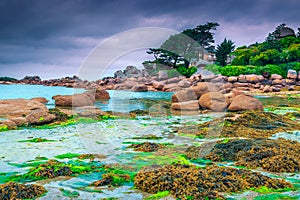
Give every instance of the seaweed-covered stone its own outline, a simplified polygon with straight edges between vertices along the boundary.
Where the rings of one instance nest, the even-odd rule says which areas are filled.
[[[130,148],[134,148],[135,151],[152,152],[157,151],[159,149],[165,148],[165,146],[161,144],[146,142],[139,144],[133,144],[128,147]]]
[[[300,143],[295,141],[291,141],[280,138],[276,140],[266,139],[249,139],[233,140],[226,143],[220,143],[216,144],[212,150],[205,158],[214,161],[236,161],[236,165],[245,166],[249,168],[255,168],[260,167],[268,171],[275,172],[299,172],[300,168]],[[193,153],[201,150],[201,146],[199,147],[191,147],[187,149],[187,157],[194,159],[197,157]]]
[[[50,163],[52,164],[46,163],[48,164],[41,165],[39,170],[34,174],[36,177],[49,178],[51,178],[61,176],[69,176],[73,173],[72,172],[70,168],[71,167],[65,166],[55,166],[55,163]]]
[[[130,175],[126,174],[119,174],[107,173],[102,175],[102,179],[94,182],[93,185],[97,187],[102,186],[120,186],[124,184],[125,182],[129,182],[131,178]]]
[[[173,195],[177,198],[185,199],[189,196],[195,199],[225,199],[220,193],[226,193],[243,191],[252,188],[258,188],[262,186],[265,186],[272,189],[287,188],[292,188],[293,186],[289,183],[280,179],[273,179],[256,172],[245,170],[226,167],[208,166],[205,168],[198,168],[194,166],[176,164],[172,165],[148,167],[138,172],[134,181],[135,187],[143,191],[150,193],[155,193],[168,190]]]
[[[0,199],[3,200],[7,200],[26,199],[32,199],[40,196],[46,192],[45,188],[43,186],[35,184],[21,184],[13,182],[8,182],[10,183],[7,183],[0,185]]]
[[[53,160],[49,160],[47,163],[43,164],[40,165],[32,170],[33,174],[35,177],[46,178],[52,178],[60,176],[69,176],[73,173],[72,172],[69,166],[67,166],[60,162]]]
[[[272,113],[259,111],[247,111],[241,114],[240,114],[235,117],[220,118],[213,120],[213,121],[198,125],[197,129],[194,129],[193,134],[200,136],[205,136],[209,135],[213,133],[219,132],[221,136],[226,137],[238,137],[261,138],[266,138],[278,132],[283,132],[295,130],[300,130],[300,124],[296,122],[291,120],[284,116]],[[189,127],[182,127],[178,128],[177,132],[184,132]]]

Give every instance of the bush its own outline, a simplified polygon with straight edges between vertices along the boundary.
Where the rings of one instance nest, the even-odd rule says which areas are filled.
[[[192,76],[196,71],[197,73],[197,68],[194,66],[190,66],[192,67],[187,68],[184,66],[182,65],[178,67],[177,70],[178,72],[184,76],[188,77]]]
[[[267,73],[270,75],[273,74],[278,74],[284,77],[286,77],[287,71],[282,69],[281,66],[268,64],[269,65],[261,66],[250,66],[252,65],[244,66],[227,66],[220,68],[219,69],[219,70],[223,76],[238,76],[242,74],[254,74],[261,75]]]
[[[286,72],[290,69],[297,70],[295,71],[300,71],[300,62],[290,62],[288,63],[284,63],[279,65],[281,69],[285,71]]]
[[[290,69],[292,69],[297,71],[298,73],[300,70],[300,62],[299,62]]]
[[[9,77],[0,77],[0,81],[16,81],[17,79]]]
[[[259,68],[259,74],[268,73],[270,75],[274,74],[278,74],[285,78],[287,74],[287,71],[283,70],[280,66],[276,65],[274,65],[268,64],[268,65],[260,67]]]
[[[258,67],[252,66],[226,66],[219,69],[220,73],[224,76],[237,76],[243,74],[259,74]]]

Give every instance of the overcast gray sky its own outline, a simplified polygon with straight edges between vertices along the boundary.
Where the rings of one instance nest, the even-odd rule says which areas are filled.
[[[44,79],[60,77],[76,74],[80,71],[80,67],[92,50],[99,44],[114,35],[134,28],[155,27],[167,28],[176,31],[181,31],[187,28],[191,28],[209,21],[221,24],[215,33],[216,45],[220,43],[225,37],[234,41],[236,46],[247,45],[264,40],[268,33],[273,31],[277,25],[284,23],[295,29],[300,26],[299,14],[300,0],[229,0],[225,1],[209,0],[127,0],[68,0],[64,1],[58,0],[0,0],[0,76],[9,76],[19,78],[29,75],[38,75]],[[106,71],[109,76],[115,69],[124,69],[128,64],[140,66],[142,61],[148,59],[145,50],[141,49],[122,56],[110,63],[110,69]],[[103,68],[107,66],[98,66]]]

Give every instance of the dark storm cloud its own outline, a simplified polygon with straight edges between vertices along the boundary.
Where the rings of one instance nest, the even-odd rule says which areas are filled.
[[[63,34],[75,36],[107,36],[111,34],[141,25],[140,19],[164,16],[169,16],[177,20],[187,22],[182,26],[196,25],[210,20],[221,21],[237,21],[243,19],[247,23],[260,23],[264,21],[279,22],[286,20],[290,22],[295,23],[299,21],[298,8],[300,4],[298,0],[287,0],[283,1],[273,0],[258,0],[244,1],[228,0],[224,1],[208,0],[174,0],[163,1],[159,0],[145,1],[138,0],[124,1],[71,0],[67,1],[53,0],[28,0],[24,1],[20,0],[2,0],[0,4],[0,21],[1,27],[0,38],[7,41],[24,38],[24,39],[41,40],[49,37],[63,35]],[[173,28],[174,24],[165,24],[165,27]]]
[[[216,33],[216,41],[219,42],[226,37],[234,40],[237,45],[248,44],[263,40],[268,33],[274,30],[277,25],[284,22],[294,28],[300,27],[298,9],[300,5],[299,0],[229,0],[224,1],[210,0],[138,0],[123,1],[119,0],[68,0],[64,1],[58,0],[0,0],[0,69],[4,68],[11,64],[33,63],[60,66],[65,69],[73,67],[79,67],[81,62],[94,47],[104,39],[114,34],[134,28],[152,26],[164,27],[180,31],[186,28],[191,28],[209,21],[218,22],[220,26]]]

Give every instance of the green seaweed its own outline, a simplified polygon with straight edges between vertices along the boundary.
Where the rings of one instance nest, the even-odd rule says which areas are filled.
[[[250,188],[250,190],[264,194],[266,194],[276,192],[284,192],[291,191],[294,189],[292,188],[287,188],[273,189],[266,186],[262,186],[258,188]]]
[[[72,191],[66,190],[62,188],[62,189],[59,190],[61,191],[63,196],[70,197],[76,197],[80,196],[79,192],[75,191]]]
[[[162,191],[160,192],[159,192],[155,194],[145,198],[145,200],[158,200],[162,198],[166,197],[171,194],[170,193],[169,191]]]
[[[142,154],[135,155],[137,156],[133,158],[133,161],[137,163],[137,165],[145,166],[152,165],[158,165],[175,164],[187,164],[185,165],[191,164],[191,162],[185,158],[185,156],[178,153],[173,153],[169,155],[161,155],[151,154],[145,155],[144,153]]]
[[[142,135],[144,136],[133,137],[129,139],[138,139],[153,140],[159,140],[164,138],[162,137],[161,137],[154,135]]]
[[[0,132],[8,131],[9,129],[7,125],[4,125],[0,126]]]
[[[10,182],[12,177],[15,177],[17,174],[17,172],[0,172],[0,184],[7,183],[5,182]]]
[[[27,173],[10,177],[10,181],[19,182],[28,182],[50,178],[67,175],[70,176],[76,176],[80,174],[91,172],[96,172],[103,171],[103,166],[101,163],[93,161],[94,162],[85,162],[78,160],[74,161],[70,161],[66,163],[61,162],[54,160],[49,160],[48,162],[35,166],[32,167]]]
[[[47,142],[56,142],[56,140],[50,140],[43,138],[32,138],[34,139],[25,140],[21,140],[17,142],[30,142],[34,143]]]
[[[6,164],[20,168],[29,167],[36,167],[42,164],[44,164],[48,161],[43,160],[45,161],[40,161],[32,160],[34,161],[30,161],[18,164],[19,163],[13,163],[9,162]]]
[[[62,154],[55,156],[55,158],[60,159],[67,159],[65,158],[69,159],[76,158],[80,156],[80,154],[74,153],[64,153],[66,154]]]
[[[269,195],[264,195],[255,197],[254,200],[285,200],[283,199],[288,200],[298,200],[300,197],[300,195],[296,196],[293,196],[293,197],[289,195],[281,194],[267,194]]]

